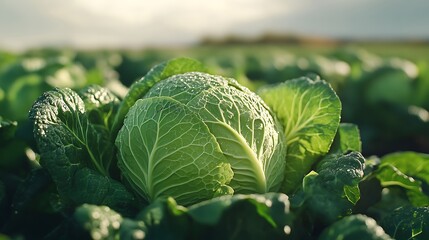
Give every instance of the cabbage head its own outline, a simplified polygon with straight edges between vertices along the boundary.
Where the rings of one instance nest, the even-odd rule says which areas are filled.
[[[151,202],[158,198],[172,196],[179,204],[188,205],[218,196],[236,193],[262,193],[279,190],[284,176],[286,148],[284,142],[285,137],[282,128],[261,98],[246,88],[239,85],[235,80],[199,72],[189,72],[181,74],[175,74],[148,86],[144,93],[130,108],[115,141],[118,151],[118,164],[122,174],[133,189],[146,201]]]

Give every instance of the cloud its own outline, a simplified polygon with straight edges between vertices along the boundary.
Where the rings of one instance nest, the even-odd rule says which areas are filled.
[[[139,0],[81,0],[67,1],[45,0],[1,0],[0,7],[0,46],[17,49],[51,44],[90,47],[117,46],[126,47],[190,43],[195,42],[203,36],[221,36],[227,34],[241,34],[254,35],[271,31],[288,32],[335,37],[374,37],[382,36],[399,37],[404,36],[429,37],[426,24],[429,20],[425,9],[429,9],[429,2],[425,0],[404,1],[400,0],[365,0],[353,1],[335,0],[313,1],[285,0],[185,0],[178,1],[172,0],[143,1]]]
[[[429,1],[418,0],[414,1],[390,0],[378,0],[376,1],[370,0],[348,1],[336,0],[326,0],[322,1],[312,1],[310,6],[309,1],[302,1],[298,4],[294,5],[294,9],[286,14],[281,14],[273,15],[263,21],[251,22],[241,26],[237,26],[236,29],[246,29],[252,25],[254,31],[260,31],[263,29],[269,29],[273,31],[291,32],[301,34],[330,37],[373,38],[429,38],[429,32],[426,27],[429,20],[427,12],[429,8]],[[286,2],[295,2],[290,0]]]
[[[73,1],[37,0],[5,0],[0,7],[1,22],[0,34],[7,36],[1,40],[7,46],[18,48],[22,46],[35,46],[43,44],[66,44],[82,46],[122,45],[131,46],[146,44],[165,44],[195,42],[202,36],[210,34],[221,35],[232,31],[234,26],[264,18],[272,14],[284,11],[283,1],[277,0],[184,0],[180,1],[168,0],[147,1],[133,0],[77,0]]]

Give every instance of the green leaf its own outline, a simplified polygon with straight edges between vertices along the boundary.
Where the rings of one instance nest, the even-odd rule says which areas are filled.
[[[361,152],[362,150],[361,146],[361,142],[359,130],[357,125],[348,123],[341,123],[339,127],[333,143],[330,150],[330,153],[346,153],[350,151],[354,151]]]
[[[123,175],[127,178],[131,185],[142,197],[151,202],[158,198],[163,197],[173,196],[178,203],[187,205],[214,197],[220,193],[232,195],[233,191],[228,185],[233,176],[232,168],[222,153],[215,139],[207,127],[196,114],[185,105],[169,97],[160,97],[158,98],[147,98],[139,100],[131,109],[125,120],[124,126],[119,133],[116,141],[119,151],[119,166],[122,170]]]
[[[298,198],[298,200],[291,200],[294,202],[301,202],[301,206],[313,217],[320,220],[325,223],[331,223],[342,217],[352,213],[352,209],[360,197],[358,185],[363,177],[364,159],[360,153],[356,152],[352,152],[347,154],[328,154],[318,165],[315,172],[311,172],[304,178],[303,187],[293,198]]]
[[[429,239],[429,207],[413,207],[408,206],[404,207],[401,207],[395,210],[389,215],[383,218],[380,224],[385,230],[389,234],[396,239],[409,239],[422,240]]]
[[[393,240],[390,236],[384,232],[383,228],[378,225],[376,221],[372,218],[368,217],[364,215],[359,214],[345,217],[331,225],[322,232],[319,239],[322,240],[341,240],[348,239],[383,240]]]
[[[389,164],[396,167],[404,173],[412,177],[416,177],[428,183],[429,183],[429,154],[420,153],[412,152],[399,152],[383,156],[381,159],[381,165]]]
[[[30,118],[34,124],[34,132],[41,158],[40,162],[43,167],[47,169],[57,186],[60,194],[65,201],[77,205],[84,203],[107,204],[111,207],[123,211],[125,203],[132,205],[133,198],[123,185],[109,177],[109,170],[114,154],[114,146],[111,140],[109,131],[102,125],[92,123],[88,117],[83,100],[75,92],[69,89],[57,89],[45,93],[37,100],[30,112]]]
[[[116,112],[120,102],[118,98],[111,92],[107,89],[97,85],[90,85],[81,90],[79,94],[84,102],[86,111],[89,116],[91,122],[97,124],[104,126],[107,129],[111,129]]]
[[[100,175],[98,172],[88,168],[73,168],[69,171],[75,171],[72,179],[68,184],[68,188],[65,193],[68,198],[76,205],[85,203],[108,206],[124,215],[132,215],[136,209],[135,197],[127,190],[123,184],[109,177]]]
[[[354,205],[355,205],[360,198],[360,192],[358,184],[353,186],[345,185],[343,190],[346,198]]]
[[[378,170],[376,171],[376,175],[379,180],[381,185],[385,187],[398,186],[405,190],[410,201],[415,206],[425,206],[429,205],[429,193],[427,187],[429,184],[429,155],[427,154],[411,152],[401,152],[387,155],[381,158],[381,163]]]
[[[191,239],[190,235],[192,234],[192,230],[190,229],[192,225],[192,220],[187,214],[187,209],[177,204],[173,198],[170,197],[165,199],[159,199],[144,209],[135,219],[142,220],[145,224],[147,231],[145,236],[148,239]]]
[[[292,224],[293,216],[289,208],[289,202],[288,198],[285,194],[277,193],[265,193],[267,194],[231,195],[218,197],[210,200],[204,201],[186,208],[178,205],[173,198],[159,199],[154,202],[146,208],[136,217],[137,221],[143,221],[146,228],[145,233],[145,239],[284,239],[288,237],[292,230]]]
[[[73,91],[67,88],[65,89],[58,89],[44,93],[35,103],[30,112],[30,118],[34,124],[34,132],[42,158],[48,164],[50,159],[66,157],[69,163],[80,164],[94,169],[107,176],[112,156],[113,145],[110,141],[109,131],[102,126],[94,125],[89,122],[88,117],[85,113],[85,105],[81,98]]]
[[[260,90],[259,94],[272,110],[283,125],[286,138],[287,147],[287,151],[285,171],[285,178],[282,187],[282,191],[288,193],[293,192],[300,184],[303,178],[309,171],[318,158],[326,154],[329,150],[339,125],[341,108],[341,103],[334,91],[325,81],[319,79],[313,80],[303,77],[304,78],[293,79],[277,85],[265,87]]]
[[[233,188],[235,193],[263,193],[278,190],[283,179],[283,174],[285,151],[281,126],[271,114],[259,96],[238,85],[234,80],[206,74],[189,73],[189,74],[177,75],[156,86],[161,91],[154,91],[156,94],[148,94],[148,97],[155,95],[159,92],[173,96],[180,101],[185,102],[204,122],[212,133],[232,168],[234,176],[229,185]],[[193,86],[187,89],[189,95],[185,95],[185,87],[181,88],[180,85]],[[172,88],[177,88],[175,94],[168,91]]]
[[[195,60],[187,58],[177,58],[175,59],[169,60],[158,65],[153,68],[142,78],[133,84],[130,88],[127,94],[121,103],[118,112],[115,117],[112,130],[112,135],[115,136],[122,126],[125,117],[129,110],[134,104],[138,99],[142,98],[153,85],[162,80],[174,75],[188,72],[192,72],[196,71],[201,72],[205,72],[206,70],[204,66],[199,62]]]
[[[386,67],[381,67],[374,72],[371,77],[366,80],[365,85],[365,91],[363,94],[366,100],[370,105],[374,105],[383,102],[387,102],[401,105],[410,104],[410,100],[413,93],[413,79],[408,76],[404,70],[397,67],[385,66]]]
[[[199,238],[210,239],[286,239],[291,232],[292,221],[293,217],[289,209],[289,201],[286,195],[279,193],[268,193],[266,194],[259,194],[224,196],[203,202],[189,207],[189,215],[198,223],[202,225],[203,235]]]

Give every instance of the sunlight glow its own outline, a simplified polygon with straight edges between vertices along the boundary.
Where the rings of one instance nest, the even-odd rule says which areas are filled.
[[[328,0],[321,2],[290,0],[183,0],[179,1],[169,0],[145,1],[139,0],[78,0],[66,1],[44,0],[2,0],[0,4],[0,46],[15,49],[47,45],[62,46],[66,45],[84,47],[138,47],[152,45],[160,46],[190,44],[197,42],[204,37],[222,37],[227,35],[256,36],[267,33],[286,33],[326,37],[382,37],[397,38],[401,37],[428,38],[427,24],[429,16],[425,10],[429,5],[428,1],[416,1],[412,3],[400,0],[385,0],[373,1],[367,0],[348,2],[337,0]],[[398,15],[402,16],[399,20]]]

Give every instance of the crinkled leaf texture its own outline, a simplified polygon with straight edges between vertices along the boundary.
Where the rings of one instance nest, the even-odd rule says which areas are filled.
[[[120,167],[133,188],[147,200],[152,201],[159,197],[173,196],[179,201],[185,204],[213,197],[216,192],[226,188],[233,175],[232,171],[209,131],[202,121],[184,105],[167,98],[151,98],[138,101],[131,109],[125,121],[124,128],[120,131],[117,143],[119,150]]]
[[[319,239],[322,240],[333,240],[354,239],[377,240],[393,240],[390,236],[384,232],[383,228],[379,226],[375,220],[371,218],[360,214],[345,217],[331,225],[323,231]]]
[[[315,80],[305,77],[289,80],[277,85],[269,86],[263,88],[258,92],[265,102],[274,112],[283,125],[286,139],[287,151],[285,170],[285,176],[281,190],[286,193],[290,193],[297,189],[300,185],[304,176],[310,171],[312,165],[322,156],[328,153],[340,122],[341,103],[338,97],[329,84],[324,81],[317,78]]]
[[[186,58],[178,58],[169,60],[157,65],[153,68],[142,78],[134,83],[130,88],[127,94],[121,103],[118,112],[115,117],[113,125],[112,132],[113,136],[115,136],[122,126],[125,117],[129,110],[134,104],[137,100],[143,97],[147,92],[153,86],[158,82],[164,79],[174,75],[193,71],[206,72],[205,67],[198,61],[192,59]]]
[[[85,106],[85,110],[91,123],[100,125],[107,129],[111,129],[116,112],[119,105],[119,99],[111,92],[106,88],[96,85],[91,85],[82,89],[79,94],[84,102]]]
[[[149,201],[162,197],[173,196],[179,204],[187,205],[220,195],[236,193],[261,193],[278,190],[283,178],[285,148],[281,128],[267,107],[259,97],[240,85],[234,80],[198,72],[192,72],[171,76],[157,83],[145,93],[144,97],[136,102],[130,109],[116,140],[116,145],[119,150],[119,165],[123,174],[129,181],[136,192]]]
[[[122,184],[109,177],[109,171],[114,155],[114,146],[111,140],[109,131],[106,126],[97,122],[92,122],[87,113],[84,102],[77,93],[66,88],[46,92],[36,101],[30,112],[30,118],[34,124],[34,133],[41,156],[40,164],[48,170],[58,188],[59,193],[66,202],[70,202],[74,205],[85,203],[104,204],[121,211],[128,210],[133,197]],[[113,98],[102,105],[109,104],[117,100]]]
[[[360,193],[358,185],[364,175],[364,158],[359,152],[352,152],[347,154],[329,154],[318,164],[317,168],[305,177],[303,183],[303,188],[294,195],[292,201],[295,206],[303,206],[310,214],[315,219],[329,224],[340,218],[352,213],[352,208],[360,198]]]

